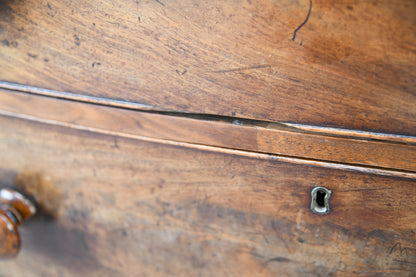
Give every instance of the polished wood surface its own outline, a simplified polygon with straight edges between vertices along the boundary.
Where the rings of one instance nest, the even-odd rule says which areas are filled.
[[[270,123],[239,120],[232,118],[223,118],[202,116],[193,118],[189,115],[180,115],[148,113],[91,104],[57,99],[50,97],[39,96],[0,89],[0,114],[29,119],[33,121],[44,122],[80,129],[87,129],[114,135],[132,137],[142,137],[169,142],[187,143],[195,145],[202,145],[281,155],[282,156],[330,162],[336,162],[353,165],[361,165],[375,167],[383,169],[392,169],[408,171],[416,177],[416,137],[400,137],[386,138],[385,134],[374,135],[368,138],[359,137],[353,132],[345,133],[341,136],[336,136],[331,133],[326,134],[321,132],[307,132],[294,128]]]
[[[19,227],[23,248],[15,259],[0,262],[0,276],[290,276],[412,276],[416,271],[416,3],[410,0],[379,1],[271,0],[224,1],[166,0],[124,1],[104,0],[78,1],[0,0],[0,188],[16,186],[32,196],[39,208],[38,214]],[[20,248],[10,227],[10,212],[0,214],[0,236],[11,238],[0,241],[0,251]],[[330,195],[329,213],[321,216],[310,211],[326,213],[324,199]],[[311,193],[321,186],[321,193]]]
[[[18,229],[19,226],[36,213],[36,209],[33,203],[19,192],[9,188],[0,189],[0,258],[3,259],[12,258],[16,256],[20,249],[21,241]]]
[[[392,177],[281,161],[271,154],[258,158],[240,155],[239,151],[223,153],[125,138],[0,116],[0,178],[2,186],[13,183],[17,174],[26,170],[49,173],[64,196],[62,216],[55,221],[39,216],[22,226],[23,248],[17,259],[0,263],[0,275],[11,276],[164,276],[169,275],[192,276],[232,275],[239,276],[349,276],[353,274],[409,276],[416,270],[416,205],[416,179]],[[332,192],[329,214],[324,216],[315,215],[309,210],[311,189],[317,186],[329,188]]]
[[[146,104],[154,109],[233,116],[277,122],[288,122],[399,134],[416,135],[416,50],[416,4],[413,0],[375,1],[295,1],[283,0],[217,1],[119,1],[106,0],[78,1],[30,1],[8,0],[0,2],[0,80],[62,91]]]
[[[14,257],[18,252],[20,248],[20,239],[18,231],[16,226],[13,222],[4,211],[0,210],[0,259],[10,258]]]

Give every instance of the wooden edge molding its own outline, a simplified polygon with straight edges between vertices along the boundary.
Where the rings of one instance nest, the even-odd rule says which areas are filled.
[[[390,134],[357,130],[353,130],[303,124],[287,122],[270,122],[261,120],[257,120],[232,117],[231,122],[236,120],[254,125],[265,126],[273,128],[279,128],[292,129],[292,131],[305,132],[329,136],[337,136],[349,138],[395,142],[399,143],[416,144],[416,137],[396,134]],[[143,111],[165,112],[171,115],[191,117],[195,114],[158,108],[145,104],[128,101],[104,98],[59,91],[14,83],[0,81],[0,88],[16,91],[68,100],[107,106]],[[230,117],[217,115],[203,115],[208,118],[209,117],[224,121],[230,120]]]
[[[216,151],[265,159],[275,159],[293,163],[310,164],[319,166],[365,172],[382,175],[399,176],[409,178],[416,178],[416,145],[386,141],[369,140],[333,136],[260,126],[244,125],[234,123],[174,116],[106,106],[83,102],[58,99],[53,97],[0,89],[0,114],[6,116],[111,135],[186,147]]]
[[[92,96],[78,94],[53,90],[49,89],[41,88],[13,83],[8,82],[0,81],[0,88],[19,91],[33,94],[58,98],[63,99],[103,105],[132,109],[141,110],[155,110],[152,106],[144,104],[125,101],[113,99],[109,99]]]
[[[285,122],[283,123],[279,123],[292,128],[295,128],[300,131],[304,131],[308,132],[317,133],[325,135],[329,135],[346,137],[355,138],[371,139],[383,141],[399,142],[412,144],[416,144],[416,137],[403,135],[391,134],[380,133],[364,131],[343,129],[341,128],[336,128],[317,126]]]

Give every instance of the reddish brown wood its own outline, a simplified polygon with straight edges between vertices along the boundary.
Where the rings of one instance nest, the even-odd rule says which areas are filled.
[[[11,116],[27,118],[36,121],[46,122],[81,129],[88,129],[121,136],[135,136],[180,143],[181,142],[232,149],[275,154],[293,157],[376,167],[387,169],[396,169],[416,172],[416,137],[409,137],[396,139],[390,138],[383,134],[373,134],[368,138],[345,132],[340,136],[318,132],[307,132],[274,124],[256,123],[250,122],[246,124],[242,121],[227,121],[205,120],[151,113],[147,113],[58,99],[15,92],[0,89],[0,114],[7,114]]]
[[[36,209],[33,203],[32,203],[21,194],[11,189],[1,189],[0,192],[0,258],[8,258],[15,257],[19,251],[21,242],[20,241],[20,236],[18,231],[18,227],[29,218],[36,213]]]
[[[109,0],[69,1],[38,1],[2,1],[0,11],[0,80],[69,92],[147,104],[156,109],[215,114],[280,122],[288,122],[390,133],[416,135],[416,96],[415,91],[416,69],[416,43],[415,0],[338,1],[314,0],[309,20],[297,33],[296,40],[293,33],[305,19],[309,9],[309,1],[276,0],[220,1],[215,3],[191,0],[162,1],[115,1]]]
[[[37,205],[43,214],[43,215],[51,218],[52,219],[57,219],[60,215],[60,213],[63,201],[63,197],[60,191],[54,184],[51,179],[51,176],[40,172],[32,171],[22,171],[17,175],[14,183],[16,187],[27,195],[36,200]]]
[[[39,215],[19,228],[25,245],[17,259],[0,261],[0,276],[213,276],[340,276],[410,276],[416,272],[416,179],[415,175],[416,95],[416,39],[415,2],[410,0],[379,1],[265,0],[206,2],[192,0],[120,1],[109,0],[73,1],[7,1],[0,1],[0,91],[0,186],[16,183],[35,196],[59,201],[45,201],[55,220]],[[332,190],[329,215],[320,216],[310,212],[311,190],[319,185]],[[3,212],[0,216],[1,235],[6,238],[0,245],[10,253],[20,246],[8,225],[11,217]],[[174,111],[176,116],[120,109]],[[56,97],[62,100],[7,91],[3,88]],[[48,176],[56,180],[53,185],[41,176]],[[48,188],[39,195],[39,186]]]
[[[46,172],[54,178],[65,199],[61,217],[54,222],[38,216],[21,229],[25,244],[16,260],[0,262],[0,275],[17,276],[59,275],[64,276],[146,276],[212,276],[213,272],[222,276],[292,276],[411,275],[416,269],[416,236],[415,232],[416,212],[416,179],[394,177],[280,160],[273,156],[242,156],[239,151],[224,153],[149,142],[138,139],[131,139],[5,117],[0,117],[0,180],[4,183],[13,182],[17,173],[27,170]],[[324,217],[310,213],[310,192],[316,185],[332,189],[331,212]]]
[[[18,252],[20,248],[20,237],[17,230],[17,227],[13,221],[7,215],[4,211],[0,210],[0,258],[10,258],[15,256]]]

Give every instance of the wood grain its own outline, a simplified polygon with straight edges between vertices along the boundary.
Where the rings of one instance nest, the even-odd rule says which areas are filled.
[[[360,275],[367,276],[410,276],[416,269],[416,179],[397,178],[305,165],[186,148],[117,137],[0,116],[0,186],[11,185],[17,174],[26,170],[44,172],[54,178],[55,184],[64,195],[62,216],[54,222],[38,216],[21,228],[23,251],[16,260],[0,262],[0,276],[165,276],[169,275],[192,276],[212,276],[213,271],[220,276],[342,276]],[[316,186],[323,186],[332,190],[331,211],[327,216],[319,216],[309,212],[310,190]]]
[[[256,125],[252,122],[247,123],[235,120],[219,121],[141,112],[64,100],[9,91],[0,89],[0,114],[6,114],[17,117],[30,118],[35,121],[40,121],[78,128],[100,130],[105,133],[110,133],[121,136],[127,136],[146,137],[150,138],[248,151],[275,154],[292,157],[367,166],[416,172],[416,137],[407,137],[406,144],[393,141],[377,141],[374,136],[370,139],[329,136],[321,133],[301,132],[273,124]],[[380,135],[381,140],[386,137]]]
[[[158,109],[232,116],[278,122],[299,123],[398,134],[416,135],[416,53],[415,23],[416,4],[413,0],[377,1],[338,1],[314,0],[309,19],[293,39],[294,32],[304,21],[309,9],[309,1],[265,0],[204,2],[192,0],[159,1],[113,1],[109,0],[75,1],[30,1],[9,0],[0,2],[0,80],[111,99],[131,101]]]

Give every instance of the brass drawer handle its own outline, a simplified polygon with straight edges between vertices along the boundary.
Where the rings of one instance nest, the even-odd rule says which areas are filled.
[[[0,258],[10,258],[16,256],[19,251],[21,242],[20,241],[20,236],[18,231],[18,227],[29,218],[36,213],[35,205],[28,199],[20,193],[11,189],[1,189],[0,192]]]

